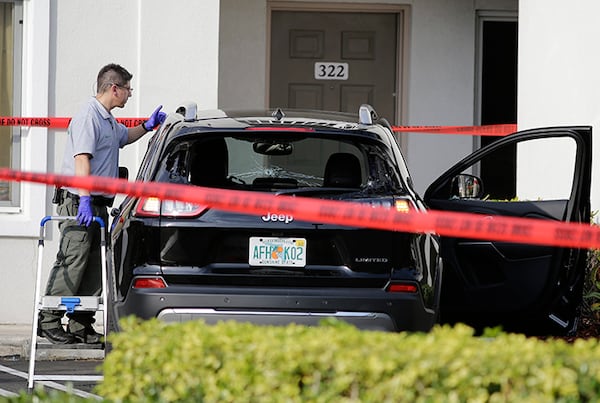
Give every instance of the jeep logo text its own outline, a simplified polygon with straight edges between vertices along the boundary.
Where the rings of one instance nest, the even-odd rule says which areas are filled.
[[[286,223],[286,224],[291,222],[295,219],[291,215],[277,214],[268,212],[268,213],[260,217],[265,222],[282,222]]]

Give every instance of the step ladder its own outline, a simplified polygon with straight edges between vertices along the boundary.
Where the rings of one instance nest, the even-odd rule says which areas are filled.
[[[35,381],[68,381],[91,382],[103,380],[103,375],[63,375],[59,374],[49,375],[35,374],[35,365],[38,350],[45,349],[80,350],[96,350],[105,348],[107,332],[107,309],[108,303],[107,286],[106,248],[105,224],[101,217],[94,216],[92,220],[100,224],[101,240],[102,284],[102,291],[100,296],[41,296],[42,259],[43,255],[45,232],[45,224],[50,221],[76,220],[78,218],[71,216],[46,216],[41,220],[40,229],[40,235],[38,243],[38,254],[34,300],[34,309],[32,327],[28,377],[28,389],[32,391]],[[84,311],[103,312],[103,328],[104,344],[87,344],[83,343],[63,344],[39,343],[37,339],[37,332],[39,321],[39,313],[45,310],[63,310],[67,313],[78,311]]]

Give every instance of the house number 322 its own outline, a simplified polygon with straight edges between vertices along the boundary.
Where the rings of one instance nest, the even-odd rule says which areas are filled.
[[[349,77],[349,67],[348,63],[326,62],[316,62],[314,66],[314,78],[318,80],[347,80]]]

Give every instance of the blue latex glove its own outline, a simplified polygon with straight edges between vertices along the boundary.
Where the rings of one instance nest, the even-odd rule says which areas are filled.
[[[79,224],[82,225],[88,226],[92,223],[93,219],[93,213],[91,203],[91,196],[80,196],[79,203],[77,218]]]
[[[151,115],[146,122],[143,123],[143,127],[148,131],[152,130],[163,122],[166,118],[166,113],[159,111],[162,109],[162,105],[159,105],[154,111]]]

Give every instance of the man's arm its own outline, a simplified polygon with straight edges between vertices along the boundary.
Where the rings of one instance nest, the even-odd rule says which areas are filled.
[[[142,124],[131,128],[128,128],[128,139],[126,144],[130,144],[138,140],[145,134],[148,132]]]
[[[74,157],[75,172],[75,176],[89,176],[91,169],[91,162],[90,164],[91,155],[86,153],[82,154],[79,154]],[[89,196],[90,194],[89,190],[85,189],[79,189],[79,196]]]

